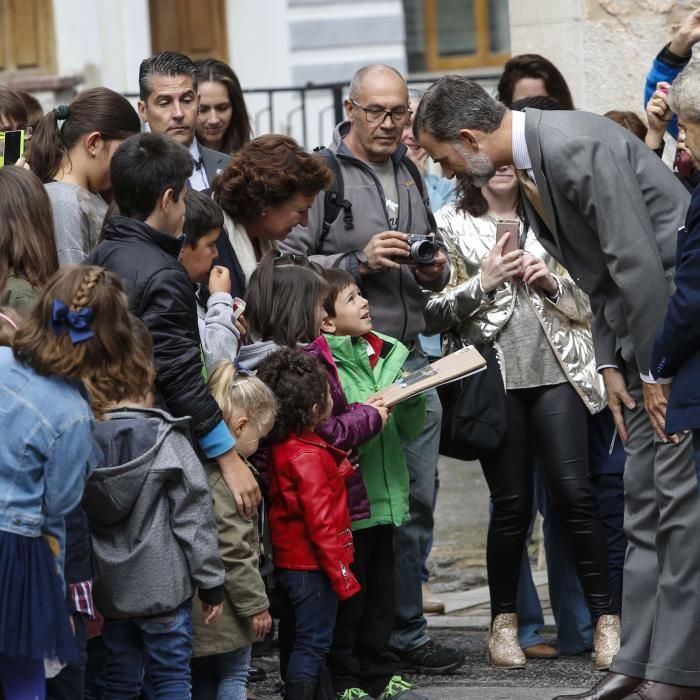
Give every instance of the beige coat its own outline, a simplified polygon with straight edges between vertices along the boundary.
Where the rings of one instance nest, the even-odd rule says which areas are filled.
[[[492,216],[474,217],[457,211],[453,204],[440,209],[436,216],[438,227],[446,244],[452,271],[450,282],[443,291],[431,295],[425,311],[427,333],[454,331],[463,344],[482,340],[495,343],[500,356],[497,340],[499,333],[509,320],[515,306],[514,281],[507,281],[490,295],[482,293],[480,282],[481,261],[492,249],[496,243],[495,220]],[[566,376],[591,413],[599,412],[605,406],[602,380],[595,367],[590,322],[590,307],[587,295],[576,286],[568,275],[544,249],[529,229],[523,248],[533,255],[544,260],[559,284],[560,294],[555,304],[538,289],[527,287],[528,299]]]
[[[225,594],[223,614],[212,625],[204,625],[200,602],[195,598],[193,602],[193,657],[213,655],[233,651],[251,644],[253,640],[250,617],[268,609],[269,605],[259,567],[260,545],[257,516],[250,520],[238,514],[234,499],[215,463],[205,465],[208,474],[213,503],[213,509],[218,529],[220,555],[225,571]]]

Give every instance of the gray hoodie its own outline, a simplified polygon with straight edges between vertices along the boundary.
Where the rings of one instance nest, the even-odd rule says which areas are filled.
[[[335,153],[344,183],[344,197],[352,203],[354,227],[346,231],[342,213],[337,217],[322,242],[325,191],[318,194],[309,213],[308,226],[296,226],[280,245],[280,250],[305,255],[325,267],[339,267],[351,273],[369,303],[374,329],[409,344],[424,330],[423,312],[427,298],[422,290],[441,291],[450,278],[450,268],[446,265],[441,278],[424,286],[417,283],[414,265],[402,265],[400,270],[384,270],[361,276],[356,253],[364,249],[374,235],[390,229],[390,223],[385,204],[386,198],[380,181],[370,166],[355,156],[346,145],[344,139],[350,131],[350,122],[343,122],[336,128],[330,150]],[[409,171],[402,162],[407,147],[400,145],[391,157],[396,175],[399,204],[397,228],[400,232],[425,235],[431,232],[430,207],[427,195],[423,198]],[[435,232],[437,241],[442,241],[440,232]]]
[[[219,559],[217,533],[206,476],[189,440],[190,418],[175,418],[160,410],[129,408],[108,413],[108,419],[96,424],[94,439],[104,453],[104,461],[92,474],[86,486],[83,503],[89,519],[92,539],[94,572],[94,598],[97,607],[106,618],[129,618],[160,614],[174,610],[190,598],[196,586],[202,601],[215,605],[223,600],[224,569]]]

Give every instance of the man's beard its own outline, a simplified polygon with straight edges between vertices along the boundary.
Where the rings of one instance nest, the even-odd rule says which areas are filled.
[[[490,159],[486,154],[480,153],[472,154],[460,143],[454,143],[453,146],[462,159],[465,165],[465,171],[459,175],[470,182],[479,189],[485,186],[496,173],[496,169]]]

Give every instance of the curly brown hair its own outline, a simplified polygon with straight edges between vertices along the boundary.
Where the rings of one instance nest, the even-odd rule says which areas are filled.
[[[122,284],[116,275],[100,267],[92,266],[64,266],[51,277],[25,322],[19,328],[13,341],[13,351],[16,359],[43,375],[56,375],[65,379],[84,381],[89,388],[94,411],[100,415],[107,406],[143,394],[144,388],[151,386],[153,377],[152,364],[136,341],[132,322]],[[89,327],[95,335],[75,345],[65,331],[57,335],[50,327],[54,300],[60,300],[73,312],[90,306],[93,312]]]
[[[317,421],[318,415],[326,408],[328,385],[326,372],[315,358],[297,349],[285,348],[271,354],[262,361],[258,368],[256,376],[270,388],[277,398],[277,412],[274,425],[268,436],[274,444],[286,439],[291,433],[299,434],[306,428],[313,427]]]
[[[213,186],[214,199],[234,221],[245,223],[254,220],[268,208],[285,202],[298,193],[308,196],[313,196],[330,186],[332,176],[321,156],[307,153],[291,137],[275,134],[268,134],[252,140],[235,153],[221,175],[214,179]]]

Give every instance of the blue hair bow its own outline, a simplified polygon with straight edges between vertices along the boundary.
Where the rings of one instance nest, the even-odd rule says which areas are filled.
[[[77,311],[70,311],[66,305],[58,299],[54,299],[52,306],[52,314],[49,325],[52,331],[58,336],[66,331],[74,345],[93,337],[94,333],[90,327],[93,315],[93,309],[90,307],[85,307]]]

